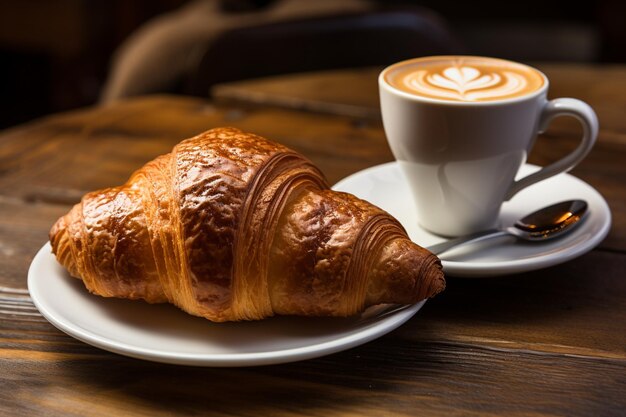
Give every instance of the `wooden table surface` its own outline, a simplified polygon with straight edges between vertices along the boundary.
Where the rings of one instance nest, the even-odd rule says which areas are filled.
[[[26,288],[27,271],[34,255],[45,242],[51,225],[88,191],[124,182],[131,172],[152,158],[167,151],[180,140],[212,127],[231,125],[282,142],[313,159],[332,183],[360,169],[392,160],[381,125],[377,102],[376,69],[339,71],[283,77],[217,86],[214,102],[175,96],[148,97],[51,116],[0,133],[0,415],[90,416],[111,415],[140,416],[191,415],[283,416],[440,415],[571,415],[605,416],[626,414],[626,120],[626,67],[539,65],[551,77],[551,97],[568,96],[584,99],[597,110],[601,127],[597,146],[572,173],[592,185],[606,198],[613,212],[613,225],[607,238],[596,249],[570,262],[539,271],[491,279],[465,279],[448,277],[448,288],[400,328],[370,343],[322,358],[280,365],[243,368],[205,368],[168,365],[128,358],[100,350],[69,337],[52,326],[35,310]],[[539,140],[529,162],[545,165],[574,147],[581,128],[574,122],[560,118]]]

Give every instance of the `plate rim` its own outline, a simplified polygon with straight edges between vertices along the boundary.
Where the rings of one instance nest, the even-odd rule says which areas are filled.
[[[503,262],[470,262],[442,260],[444,272],[458,278],[487,278],[532,271],[549,267],[571,260],[591,250],[606,238],[610,230],[612,219],[610,208],[602,195],[592,186],[586,182],[566,172],[564,172],[543,180],[548,181],[560,176],[579,183],[587,187],[595,196],[601,208],[601,213],[596,213],[593,218],[599,218],[604,220],[598,232],[580,244],[574,246],[552,257],[547,256],[532,260],[526,259],[511,260]],[[343,178],[333,185],[331,189],[336,190],[355,178],[370,174],[371,172],[388,170],[392,169],[400,170],[397,160],[365,168]],[[540,169],[541,167],[534,164],[524,163],[520,169]]]
[[[50,242],[46,242],[39,250],[30,264],[27,279],[29,293],[34,304],[44,318],[50,322],[53,326],[74,338],[95,347],[124,356],[156,362],[181,365],[212,367],[230,367],[257,366],[286,363],[315,358],[346,350],[371,341],[396,329],[414,316],[426,303],[426,299],[411,305],[399,306],[397,310],[380,317],[379,321],[359,331],[342,336],[335,339],[305,346],[262,352],[218,353],[201,354],[149,349],[126,342],[113,340],[76,324],[68,317],[54,310],[46,300],[37,271],[45,266],[43,262],[50,261],[58,262],[52,253]],[[97,296],[86,293],[97,301]]]

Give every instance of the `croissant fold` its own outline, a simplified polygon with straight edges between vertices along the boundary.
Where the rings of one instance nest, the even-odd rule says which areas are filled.
[[[71,275],[81,279],[89,291],[100,296],[144,300],[150,303],[170,302],[187,312],[216,322],[260,319],[274,315],[350,316],[379,303],[414,303],[439,293],[445,285],[440,263],[437,257],[409,240],[402,226],[386,212],[350,194],[330,190],[321,172],[301,155],[281,145],[233,128],[217,128],[181,142],[170,153],[156,158],[134,173],[125,185],[89,193],[51,228],[50,238],[54,254]]]

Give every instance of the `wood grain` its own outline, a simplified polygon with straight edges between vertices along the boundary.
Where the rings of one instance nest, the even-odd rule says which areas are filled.
[[[256,416],[467,415],[622,415],[626,407],[626,266],[626,194],[624,158],[626,151],[626,121],[615,108],[625,103],[624,69],[572,67],[573,75],[561,66],[545,66],[545,72],[553,74],[553,89],[560,95],[571,95],[587,99],[598,111],[602,125],[598,145],[573,173],[594,186],[608,199],[615,218],[609,237],[599,248],[568,263],[543,270],[490,280],[471,280],[449,277],[446,292],[426,304],[419,314],[391,334],[348,351],[318,359],[284,365],[236,369],[209,369],[164,365],[126,358],[88,346],[58,331],[39,314],[25,290],[28,265],[38,249],[46,242],[49,226],[87,191],[122,183],[137,168],[155,156],[166,152],[179,140],[212,127],[230,125],[277,140],[309,156],[333,182],[360,169],[392,160],[379,119],[372,112],[350,113],[343,108],[323,105],[325,100],[358,108],[372,98],[358,86],[369,76],[367,71],[344,72],[341,83],[354,83],[340,94],[324,74],[297,79],[286,78],[287,91],[305,98],[317,91],[318,107],[278,103],[223,101],[217,104],[190,98],[155,96],[52,116],[0,133],[0,387],[0,415],[93,416],[108,415],[149,416],[184,415]],[[581,128],[563,119],[538,140],[531,162],[545,165],[571,149]]]
[[[382,68],[336,70],[312,73],[296,74],[253,80],[248,80],[216,85],[212,87],[211,95],[219,102],[262,106],[266,107],[271,106],[362,118],[380,119],[377,77]]]
[[[211,128],[221,126],[233,126],[262,135],[290,146],[304,154],[320,165],[326,165],[325,173],[332,182],[350,173],[382,161],[390,161],[392,157],[379,126],[356,123],[350,118],[275,109],[245,109],[237,107],[216,107],[201,100],[166,97],[157,97],[121,103],[113,107],[92,109],[58,116],[8,131],[1,138],[3,146],[0,150],[0,194],[30,200],[72,202],[86,191],[123,183],[133,171],[156,156],[167,152],[179,141]]]
[[[30,203],[14,198],[0,197],[0,287],[20,288],[25,289],[28,267],[35,254],[48,239],[48,232],[53,221],[67,212],[69,206],[37,203]]]
[[[0,368],[11,371],[0,374],[0,415],[96,416],[116,414],[132,416],[203,415],[359,416],[366,415],[412,416],[417,415],[546,415],[617,416],[626,405],[621,387],[626,383],[624,360],[545,353],[515,349],[479,347],[474,344],[442,341],[417,341],[398,332],[358,348],[326,357],[297,363],[256,368],[226,369],[184,368],[129,359],[95,349],[70,339],[66,342],[52,332],[27,333],[8,350],[3,340]],[[414,324],[427,319],[415,317],[409,324],[414,331],[420,330]]]

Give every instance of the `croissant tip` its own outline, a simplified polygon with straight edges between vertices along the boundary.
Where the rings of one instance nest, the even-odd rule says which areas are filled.
[[[430,271],[429,277],[427,278],[430,283],[430,286],[427,297],[432,298],[446,289],[446,283],[442,267],[440,260],[434,255],[433,256],[436,260],[433,265]]]
[[[67,215],[58,219],[49,231],[49,238],[51,245],[52,252],[57,258],[58,262],[64,266],[72,276],[78,277],[79,276],[75,261],[70,248],[70,242],[67,219]]]

